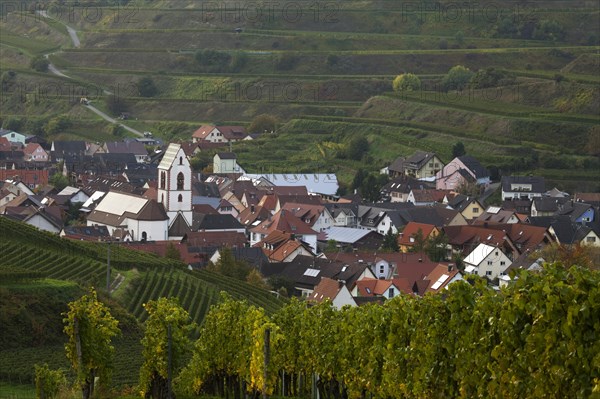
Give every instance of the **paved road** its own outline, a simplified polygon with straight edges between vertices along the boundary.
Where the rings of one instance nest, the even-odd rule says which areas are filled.
[[[126,130],[132,133],[141,137],[144,137],[143,133],[137,130],[123,124],[98,109],[92,105],[88,105],[90,104],[84,106],[98,115],[108,122],[117,124],[122,127]],[[68,32],[74,47],[79,48],[81,44],[78,36],[76,30],[69,26],[65,24],[62,21],[56,20],[65,26]],[[52,64],[50,63],[48,67],[48,70],[55,75],[67,78],[71,78],[62,72]],[[47,11],[37,11],[40,16],[47,18],[53,18],[48,15]],[[107,90],[103,90],[104,93],[109,95],[113,93]],[[44,58],[48,58],[50,54],[46,54]]]
[[[143,133],[137,130],[127,126],[119,122],[115,119],[106,114],[100,110],[93,106],[88,104],[89,105],[83,105],[87,108],[101,117],[105,120],[109,122],[117,124],[122,127],[126,130],[132,133],[141,137],[144,137]]]

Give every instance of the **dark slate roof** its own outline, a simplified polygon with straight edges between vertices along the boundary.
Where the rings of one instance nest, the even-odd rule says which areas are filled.
[[[593,207],[589,204],[578,202],[569,201],[560,206],[557,215],[567,215],[574,221],[583,215],[589,209]]]
[[[236,159],[236,157],[235,153],[229,152],[221,152],[216,155],[218,155],[220,159]]]
[[[141,164],[139,163],[134,166],[130,166],[124,172],[127,179],[131,184],[138,186],[142,186],[149,181],[156,180],[158,175],[157,169],[157,165],[145,164]]]
[[[168,231],[168,235],[172,237],[182,237],[191,231],[191,229],[184,217],[183,214],[179,213],[171,224]]]
[[[232,215],[226,214],[202,214],[194,213],[193,228],[194,231],[203,230],[221,230],[228,229],[226,230],[237,229],[244,229],[244,226],[237,221]]]
[[[220,191],[219,193],[218,186],[214,183],[210,182],[196,182],[192,184],[192,188],[194,195],[205,197],[210,197],[221,198]]]
[[[453,209],[449,209],[442,205],[434,205],[432,206],[414,207],[412,208],[401,210],[400,215],[404,221],[404,225],[410,221],[434,225],[437,227],[441,227],[446,225],[460,212]]]
[[[514,192],[511,188],[511,184],[531,184],[532,187],[531,192],[538,193],[542,193],[546,191],[544,177],[532,176],[503,176],[501,180],[502,187],[502,191],[507,192]]]
[[[169,218],[167,214],[163,205],[154,200],[149,200],[138,213],[137,215],[128,216],[132,219],[137,220],[146,220],[150,221],[163,220],[168,220]]]
[[[335,219],[343,210],[347,215],[351,211],[354,215],[358,215],[358,204],[348,203],[327,203],[323,205],[328,209],[328,210]]]
[[[477,200],[476,198],[468,196],[462,194],[458,194],[452,198],[448,201],[448,205],[454,209],[460,212],[462,212],[468,205]]]
[[[536,210],[540,212],[554,212],[558,211],[560,205],[565,203],[570,200],[568,198],[550,197],[537,197],[533,199]]]
[[[94,225],[96,226],[65,226],[63,229],[66,235],[73,236],[82,236],[90,238],[101,239],[101,238],[108,239],[110,236],[107,226]]]
[[[134,141],[109,142],[106,142],[107,153],[129,153],[137,155],[147,155],[147,151],[143,143],[134,140]]]
[[[488,170],[482,166],[478,160],[468,155],[465,155],[457,158],[474,173],[475,177],[478,178],[489,177],[490,175]]]
[[[72,155],[81,154],[85,153],[87,145],[85,141],[53,141],[54,149],[54,154],[58,154],[62,156],[67,155]]]

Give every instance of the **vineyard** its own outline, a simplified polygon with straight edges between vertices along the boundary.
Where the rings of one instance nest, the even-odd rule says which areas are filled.
[[[233,297],[237,299],[246,299],[252,304],[263,308],[270,314],[274,313],[284,305],[283,301],[275,298],[272,294],[236,279],[227,277],[205,270],[192,272],[172,268],[149,271],[139,281],[132,283],[130,291],[127,297],[127,309],[142,322],[146,320],[147,315],[143,308],[143,303],[163,297],[177,297],[183,308],[189,313],[191,318],[196,324],[201,325],[207,312],[211,306],[217,304],[220,298],[220,291],[226,291]]]

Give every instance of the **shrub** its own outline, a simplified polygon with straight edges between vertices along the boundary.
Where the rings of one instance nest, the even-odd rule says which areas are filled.
[[[399,75],[394,79],[392,84],[393,90],[397,92],[402,91],[414,91],[419,90],[421,86],[421,82],[419,78],[415,75],[411,73],[407,73]]]
[[[30,67],[36,71],[41,72],[47,72],[48,70],[49,62],[47,59],[42,56],[38,56],[34,58],[33,58],[30,63]]]

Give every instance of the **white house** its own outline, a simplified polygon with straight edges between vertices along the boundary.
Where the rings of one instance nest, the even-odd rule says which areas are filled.
[[[490,279],[503,276],[508,267],[512,264],[512,261],[497,247],[481,243],[464,259],[465,267],[465,272],[469,274],[477,274],[482,277],[486,277]]]
[[[503,176],[501,181],[502,189],[502,200],[521,199],[532,199],[538,197],[542,197],[546,191],[545,185],[545,181],[543,177],[529,176]]]
[[[320,303],[329,298],[332,302],[333,306],[337,308],[338,310],[345,306],[357,306],[356,302],[345,284],[342,282],[325,277],[321,277],[321,281],[307,298],[308,301]]]
[[[236,155],[230,152],[216,153],[213,159],[213,172],[216,173],[226,174],[229,173],[245,173],[245,171],[241,168],[237,162]]]
[[[0,137],[4,137],[10,142],[14,143],[18,143],[24,146],[27,136],[18,132],[2,130],[4,131],[0,132]]]

